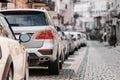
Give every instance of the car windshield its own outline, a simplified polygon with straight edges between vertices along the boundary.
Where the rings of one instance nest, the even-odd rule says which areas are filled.
[[[9,22],[11,26],[19,26],[17,27],[22,26],[24,27],[25,26],[41,26],[48,25],[45,14],[43,12],[39,12],[35,11],[37,12],[33,11],[19,12],[21,11],[17,12],[5,12],[2,14],[6,15],[7,20],[8,18],[8,22]]]

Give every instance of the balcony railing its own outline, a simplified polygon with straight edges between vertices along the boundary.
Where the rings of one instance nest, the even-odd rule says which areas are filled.
[[[12,2],[14,0],[0,0],[0,2],[4,2],[2,3],[6,2],[4,3],[8,2]]]
[[[29,0],[29,3],[40,3],[44,4],[52,10],[54,10],[55,4],[56,3],[51,0]]]
[[[44,0],[29,0],[30,3],[39,3],[44,2]]]

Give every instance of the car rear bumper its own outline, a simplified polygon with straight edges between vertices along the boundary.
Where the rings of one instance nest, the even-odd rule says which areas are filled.
[[[53,49],[27,49],[27,53],[29,54],[29,65],[38,65],[48,62],[48,61],[55,60],[53,53]]]

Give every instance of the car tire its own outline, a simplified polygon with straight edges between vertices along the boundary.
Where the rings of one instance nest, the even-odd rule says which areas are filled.
[[[64,63],[65,59],[65,54],[63,54],[61,55],[61,59],[62,65]]]
[[[88,45],[84,44],[85,47]]]
[[[62,69],[62,65],[64,62],[64,56],[62,54],[60,57],[59,64],[59,68]]]
[[[60,60],[59,64],[59,68],[62,69],[62,64],[63,64]]]
[[[65,56],[65,59],[68,59],[68,52]]]
[[[13,72],[11,66],[10,68],[7,76],[7,80],[13,80]]]
[[[74,50],[70,52],[70,55],[73,55],[74,54]]]
[[[76,51],[79,49],[76,47],[75,50]]]
[[[58,75],[59,73],[59,66],[60,68],[59,63],[59,57],[57,55],[57,59],[54,61],[50,61],[49,64],[48,68],[49,72],[49,74],[54,75]]]

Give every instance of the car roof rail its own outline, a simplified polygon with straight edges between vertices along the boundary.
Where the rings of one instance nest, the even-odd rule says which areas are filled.
[[[8,8],[6,7],[2,8],[0,10],[6,10]]]
[[[48,11],[44,8],[44,7],[41,7],[40,10]]]

